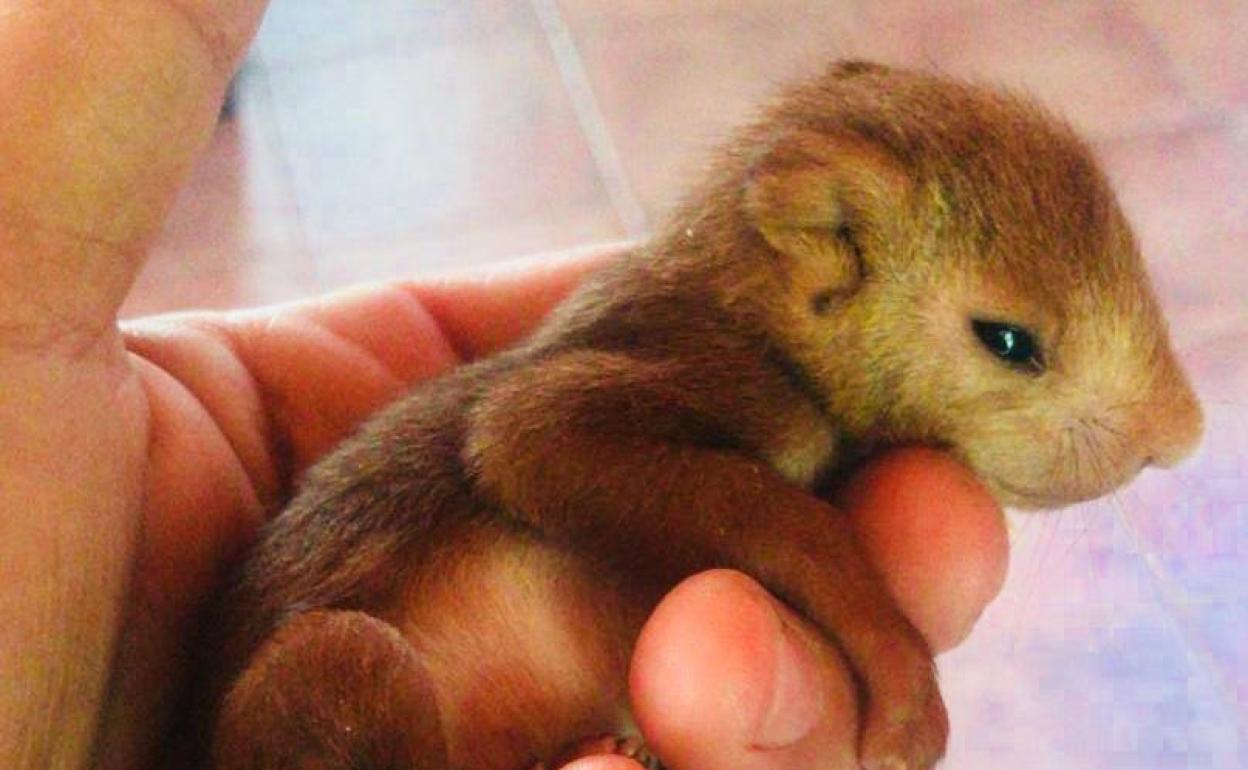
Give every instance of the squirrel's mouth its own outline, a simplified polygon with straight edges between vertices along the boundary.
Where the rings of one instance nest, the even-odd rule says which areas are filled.
[[[985,451],[982,444],[974,451],[965,446],[954,444],[950,448],[952,454],[967,465],[1003,506],[1025,511],[1063,508],[1100,498],[1131,482],[1144,467],[1143,463],[1128,455],[1097,457],[1095,461],[1067,462],[1064,456],[1033,456],[1029,462],[1003,462],[999,452]]]
[[[1021,510],[1034,511],[1061,508],[1096,499],[1104,496],[1130,479],[1119,480],[1115,483],[1103,482],[1095,485],[1073,486],[1066,488],[1051,486],[1042,489],[1034,488],[981,474],[981,479],[1002,505]]]
[[[1092,495],[1082,498],[1059,495],[1048,489],[1042,490],[1033,490],[989,477],[980,477],[984,483],[1003,506],[1027,511],[1043,510],[1064,507],[1098,495]]]

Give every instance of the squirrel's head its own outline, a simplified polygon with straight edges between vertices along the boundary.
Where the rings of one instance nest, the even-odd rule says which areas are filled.
[[[1098,496],[1131,479],[1145,464],[1172,465],[1192,451],[1202,431],[1199,405],[1176,360],[1134,238],[1109,186],[1085,145],[1062,123],[1028,101],[1001,91],[869,64],[847,63],[785,95],[737,144],[728,165],[736,178],[718,194],[744,250],[770,263],[774,297],[764,304],[770,333],[819,390],[834,420],[850,437],[891,442],[925,442],[947,447],[971,465],[1004,503],[1024,507],[1052,506]]]

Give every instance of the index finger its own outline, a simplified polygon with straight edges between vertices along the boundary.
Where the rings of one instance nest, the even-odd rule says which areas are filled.
[[[627,243],[598,245],[551,255],[542,255],[510,262],[490,272],[478,273],[462,278],[454,277],[408,283],[404,286],[429,312],[450,344],[464,360],[472,360],[504,349],[532,331],[559,301],[592,272],[611,259],[618,259],[628,248]]]

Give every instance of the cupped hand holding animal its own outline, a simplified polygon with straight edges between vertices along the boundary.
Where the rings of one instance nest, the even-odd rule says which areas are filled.
[[[0,765],[7,768],[146,767],[176,722],[199,612],[231,559],[288,496],[292,478],[371,412],[413,384],[522,336],[603,255],[529,267],[501,277],[369,287],[279,308],[228,314],[197,314],[118,325],[117,311],[193,159],[212,130],[223,90],[264,8],[259,0],[155,0],[143,3],[17,0],[0,19],[0,92],[7,117],[0,127],[0,394],[0,608]],[[833,747],[852,758],[857,716],[849,677],[830,646],[754,583],[736,573],[713,571],[677,587],[653,616],[634,659],[632,685],[639,720],[676,768],[780,768],[795,764],[812,746]],[[1006,557],[998,511],[956,465],[918,452],[892,459],[856,512],[869,529],[897,486],[954,490],[929,505],[974,536],[932,549],[923,557],[966,591],[931,594],[903,581],[894,584],[935,648],[953,644],[996,591]],[[880,549],[918,553],[919,531],[890,529]],[[885,578],[903,577],[907,563],[884,562]]]

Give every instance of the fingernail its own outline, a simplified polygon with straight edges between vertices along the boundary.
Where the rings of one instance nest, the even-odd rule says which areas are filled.
[[[821,718],[825,707],[823,690],[819,685],[816,661],[809,647],[809,642],[780,615],[776,651],[776,660],[771,702],[761,722],[753,744],[756,749],[776,749],[794,744],[810,733]]]

